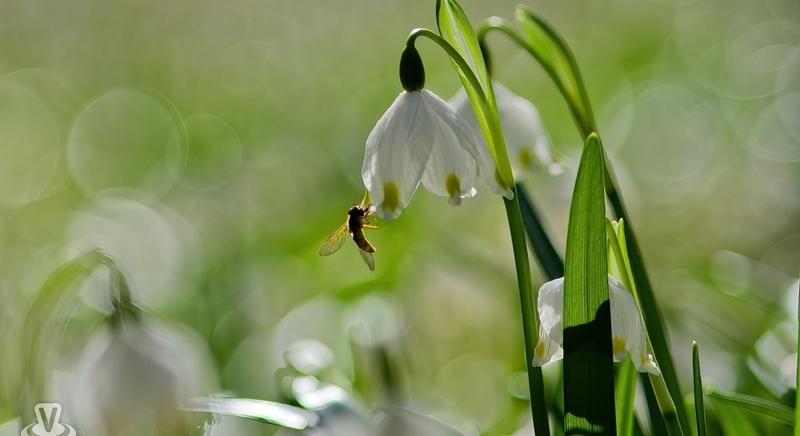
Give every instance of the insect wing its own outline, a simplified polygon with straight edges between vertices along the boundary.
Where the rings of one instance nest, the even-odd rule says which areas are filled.
[[[364,261],[368,267],[371,271],[374,271],[375,267],[375,262],[373,253],[369,252],[359,249],[358,251]]]
[[[348,232],[347,223],[345,222],[326,239],[321,245],[319,251],[319,256],[327,256],[332,254],[339,250],[343,245]]]

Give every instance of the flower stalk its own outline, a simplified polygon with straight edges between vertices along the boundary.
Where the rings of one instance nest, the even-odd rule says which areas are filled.
[[[445,50],[463,79],[477,92],[477,102],[481,107],[475,108],[476,116],[488,117],[487,128],[483,132],[496,163],[497,176],[512,193],[512,198],[503,198],[506,211],[513,251],[520,299],[527,371],[534,427],[536,434],[546,436],[550,434],[548,418],[545,401],[541,368],[533,367],[534,351],[538,338],[538,321],[533,300],[531,272],[527,249],[526,236],[519,200],[515,187],[510,162],[505,145],[502,130],[490,88],[484,93],[483,86],[473,70],[464,58],[450,43],[437,33],[429,29],[418,28],[411,31],[407,40],[407,47],[413,47],[417,38],[424,37],[429,39]]]
[[[485,39],[490,30],[497,31],[505,35],[513,42],[528,53],[535,58],[554,82],[560,93],[566,97],[568,101],[572,100],[568,97],[570,93],[563,82],[559,78],[558,73],[553,66],[528,44],[524,37],[515,30],[508,21],[500,17],[488,17],[476,30],[479,41],[485,46]],[[568,104],[568,108],[572,115],[577,127],[584,137],[597,130],[591,111],[588,100],[583,104],[589,112],[588,116],[580,112],[576,105]],[[576,65],[576,61],[572,58],[572,62]],[[577,81],[582,84],[582,79]],[[574,70],[577,71],[577,65]]]

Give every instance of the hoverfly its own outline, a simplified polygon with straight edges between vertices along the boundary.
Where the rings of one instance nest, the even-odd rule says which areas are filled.
[[[348,210],[345,222],[329,236],[321,245],[319,252],[319,256],[327,256],[336,252],[343,246],[346,235],[349,234],[358,248],[359,253],[370,270],[374,271],[375,267],[374,256],[375,248],[366,238],[363,231],[365,229],[378,229],[377,223],[370,223],[368,218],[374,215],[374,207],[368,204],[368,197],[367,197],[358,205],[354,205]]]

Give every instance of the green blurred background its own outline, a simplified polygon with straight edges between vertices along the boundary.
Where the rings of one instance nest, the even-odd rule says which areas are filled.
[[[367,342],[386,344],[398,368],[406,401],[471,433],[504,434],[524,425],[527,413],[521,331],[511,252],[501,201],[486,189],[457,208],[421,190],[401,218],[368,234],[377,248],[377,270],[370,274],[351,245],[329,259],[317,256],[318,244],[343,221],[346,208],[361,199],[360,169],[366,135],[400,89],[396,71],[405,36],[413,26],[435,27],[433,1],[80,0],[55,2],[2,0],[0,18],[0,423],[17,416],[20,385],[23,322],[46,275],[67,259],[98,245],[119,259],[130,275],[136,300],[160,321],[189,331],[208,353],[212,389],[254,398],[277,399],[274,371],[283,365],[283,351],[296,340],[313,337],[332,348],[344,381],[357,379],[351,345],[353,324],[368,326]],[[701,342],[706,384],[778,399],[795,383],[790,315],[795,313],[800,253],[800,4],[793,0],[670,1],[576,0],[528,3],[560,29],[577,54],[599,121],[600,129],[636,225],[654,286],[666,315],[678,369],[688,393],[691,339]],[[527,184],[559,249],[563,249],[570,194],[581,143],[561,97],[537,65],[501,35],[489,36],[496,79],[535,102],[568,169],[564,175],[531,174]],[[109,302],[91,281],[70,306],[71,321],[41,383],[52,384],[52,374],[69,371]],[[430,89],[447,99],[460,85],[444,54],[431,44],[421,44]],[[512,18],[515,2],[464,0],[463,6],[474,23],[491,14]],[[381,401],[362,391],[363,400],[370,408]]]

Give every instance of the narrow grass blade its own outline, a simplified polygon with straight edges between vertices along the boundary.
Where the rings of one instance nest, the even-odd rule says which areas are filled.
[[[564,276],[564,267],[563,262],[559,254],[556,250],[541,222],[537,211],[531,198],[521,184],[517,184],[516,188],[520,203],[523,221],[525,225],[527,235],[540,266],[549,280],[553,280]]]
[[[181,405],[181,409],[192,412],[203,412],[234,416],[271,424],[290,429],[303,430],[316,425],[319,421],[319,416],[315,413],[296,407],[280,403],[260,400],[241,398],[223,398],[202,397],[190,399]]]
[[[705,415],[704,398],[701,373],[700,369],[699,352],[698,344],[693,342],[692,352],[693,362],[693,376],[694,398],[695,417],[697,429],[697,436],[706,436],[706,426]]]
[[[661,413],[656,396],[655,390],[651,382],[648,374],[640,374],[648,411],[648,417],[649,417],[653,435],[658,436],[665,436],[669,435],[668,428],[665,419]]]
[[[716,416],[724,435],[747,436],[761,436],[761,434],[751,421],[742,414],[740,410],[730,405],[723,401],[718,401],[712,400],[710,403],[716,413]]]
[[[682,427],[679,423],[675,404],[671,397],[663,378],[664,377],[648,374],[647,378],[652,386],[653,390],[660,414],[667,429],[667,433],[671,436],[683,436],[683,431]],[[687,426],[687,431],[692,427]]]
[[[598,136],[593,134],[587,138],[578,172],[571,205],[567,241],[565,265],[563,318],[565,429],[565,434],[583,434],[616,435],[611,335],[610,304],[608,294],[606,218],[603,182],[604,176],[604,163],[602,146]]]
[[[790,425],[794,425],[795,410],[782,404],[749,395],[737,393],[724,392],[716,390],[709,390],[706,395],[720,403],[758,414],[776,421]]]

